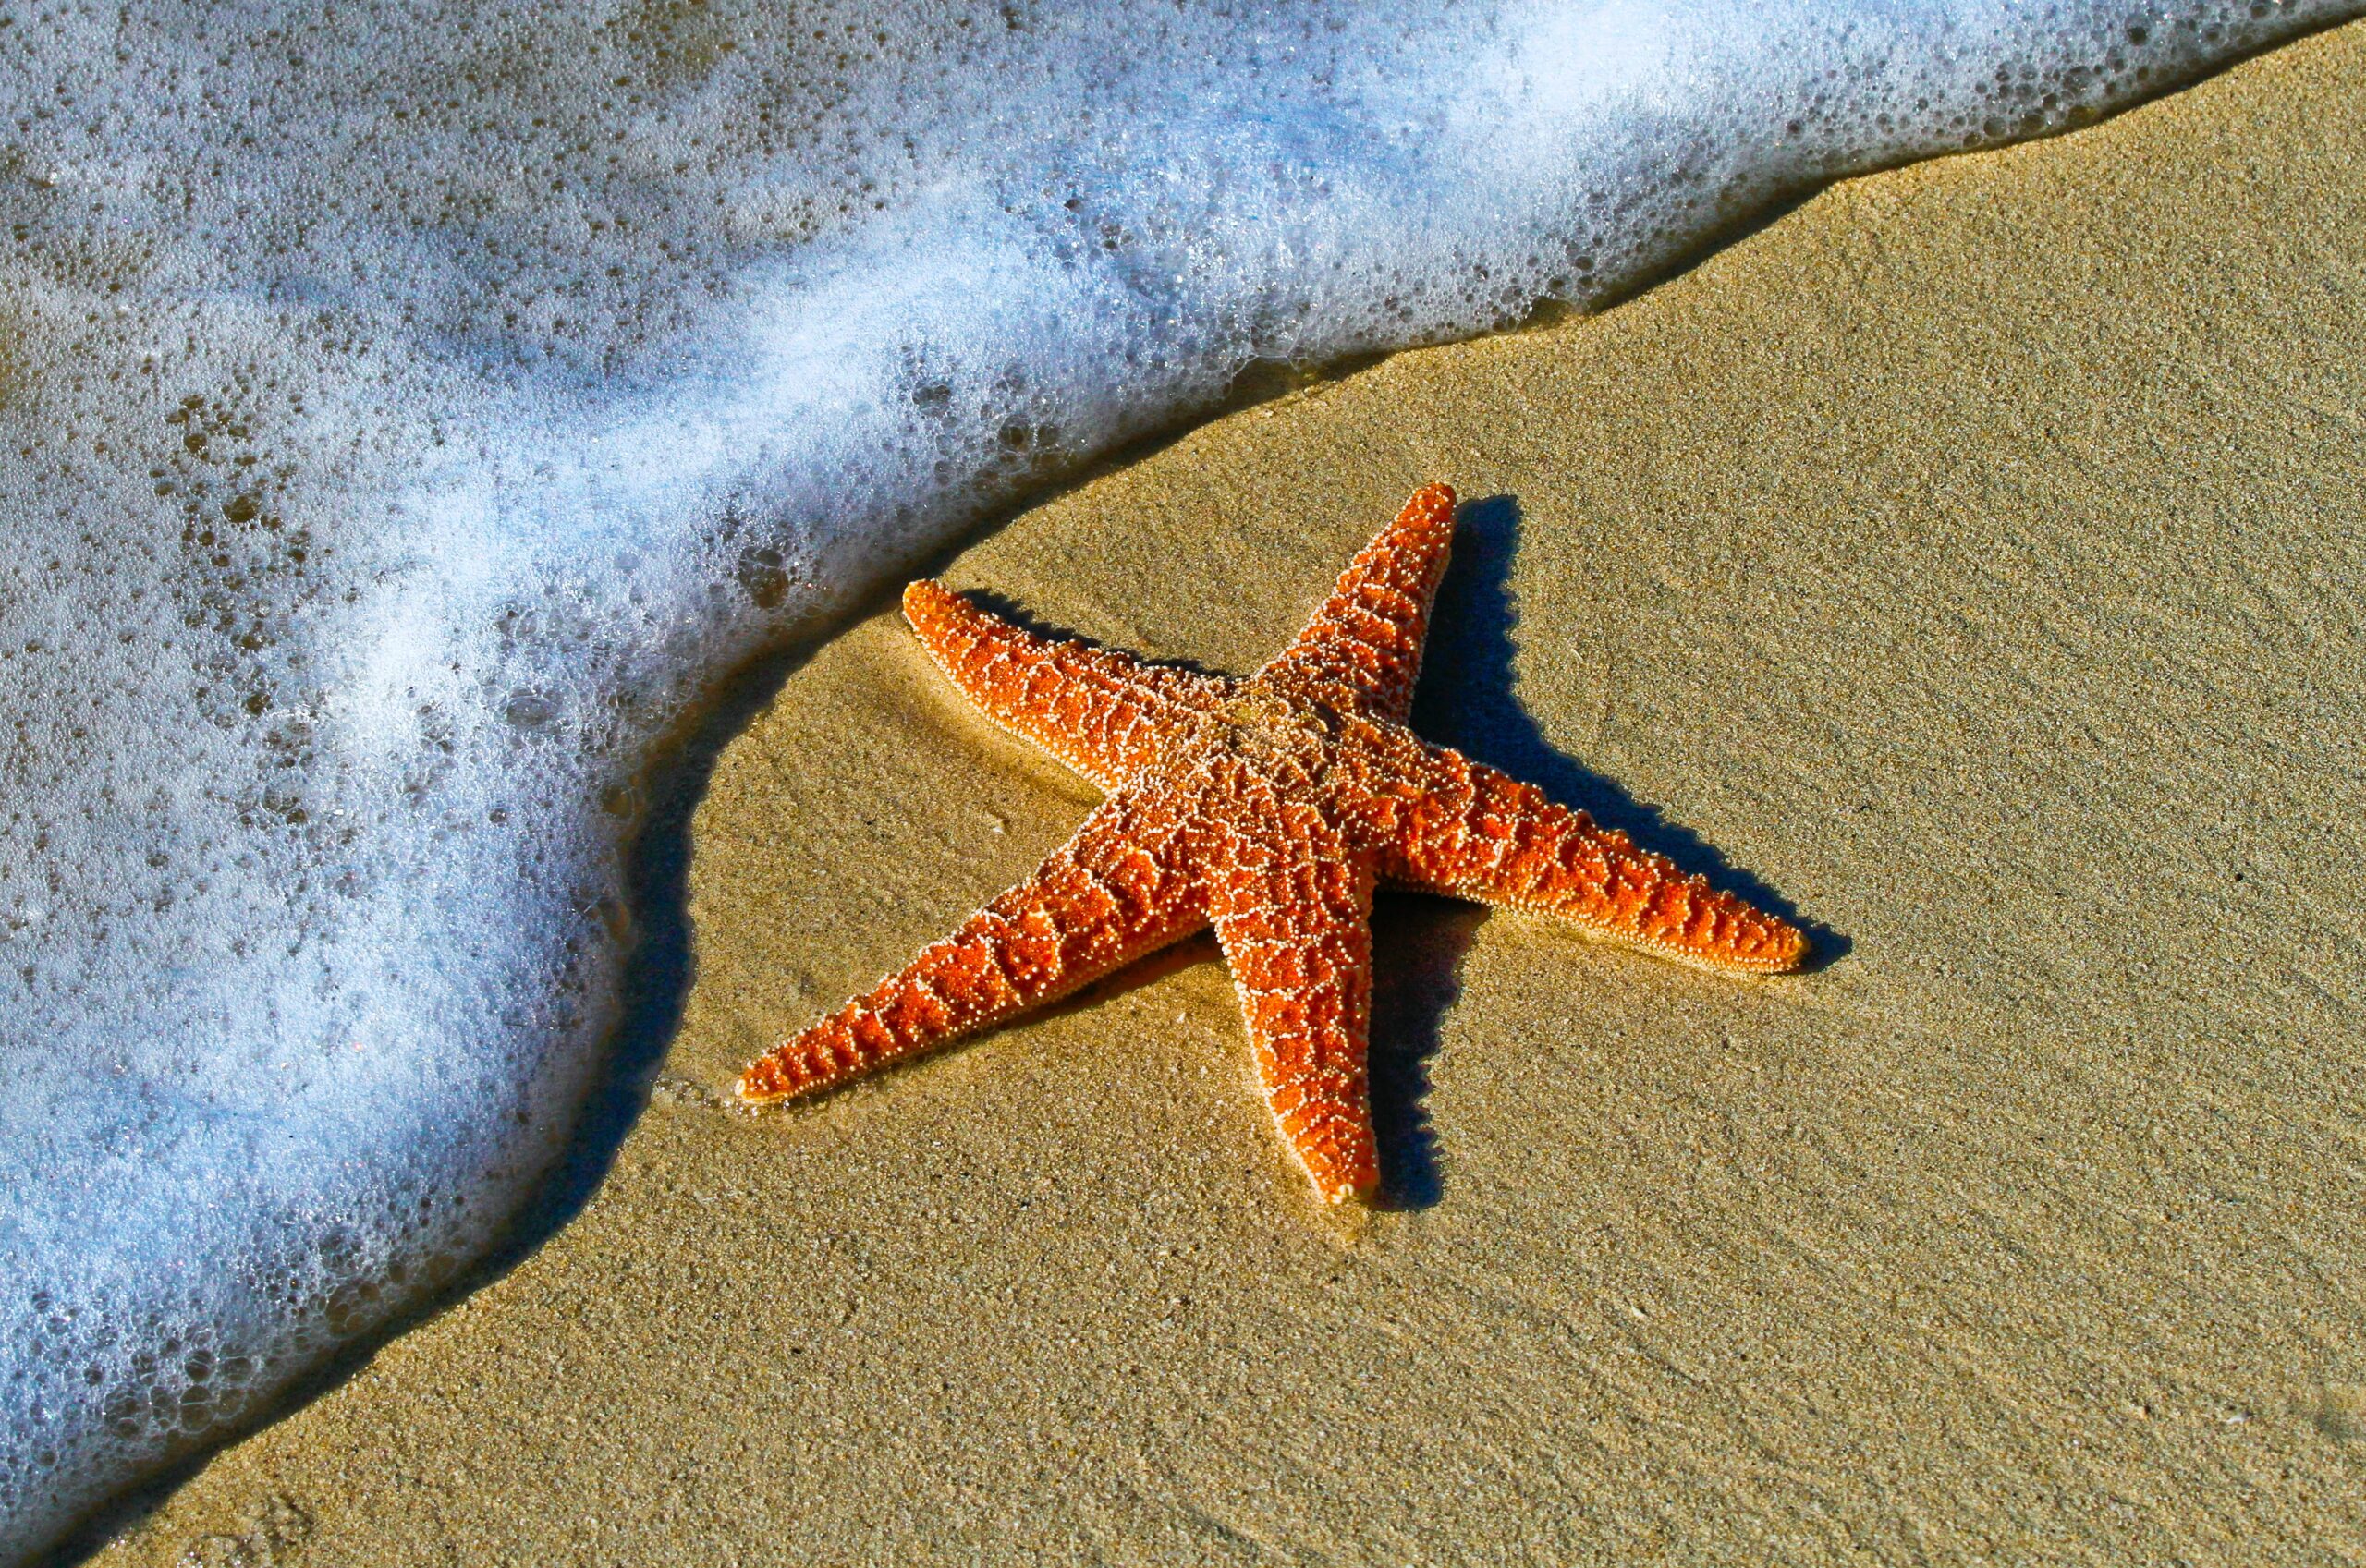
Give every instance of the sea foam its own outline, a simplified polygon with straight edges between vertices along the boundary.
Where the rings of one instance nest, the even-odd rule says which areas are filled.
[[[2066,127],[2357,5],[1679,0],[1268,7],[1156,4],[482,6],[368,6],[45,4],[0,16],[0,673],[8,796],[0,809],[0,1558],[29,1554],[144,1468],[256,1413],[273,1391],[467,1259],[561,1147],[610,1017],[625,930],[617,848],[652,741],[721,670],[826,616],[1055,470],[1221,398],[1241,371],[1468,335],[1629,286],[1771,200],[1848,171]]]

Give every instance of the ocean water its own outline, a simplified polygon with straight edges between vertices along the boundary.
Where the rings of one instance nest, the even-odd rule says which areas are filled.
[[[1452,5],[848,4],[434,5],[36,4],[0,16],[0,1561],[26,1557],[142,1472],[263,1410],[274,1390],[466,1262],[561,1149],[613,1010],[624,941],[618,857],[651,743],[722,671],[824,618],[1065,468],[1218,401],[1242,371],[1464,336],[1628,287],[1772,201],[1843,173],[2071,126],[2361,5],[1956,0],[1607,0]]]

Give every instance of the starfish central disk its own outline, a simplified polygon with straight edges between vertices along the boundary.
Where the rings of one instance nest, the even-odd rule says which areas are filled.
[[[1378,1182],[1367,1072],[1372,890],[1382,884],[1546,913],[1599,936],[1715,968],[1761,973],[1795,969],[1807,951],[1801,932],[1514,778],[1417,736],[1406,725],[1433,602],[1455,529],[1454,493],[1439,484],[1417,492],[1393,524],[1354,559],[1299,638],[1257,674],[1241,680],[1145,662],[1123,651],[1035,635],[925,579],[908,588],[903,607],[921,641],[949,679],[998,723],[1046,748],[1108,793],[1073,836],[1035,871],[875,988],[748,1065],[737,1091],[755,1104],[812,1093],[1036,1008],[1212,925],[1234,975],[1259,1080],[1277,1128],[1326,1202],[1367,1196]]]

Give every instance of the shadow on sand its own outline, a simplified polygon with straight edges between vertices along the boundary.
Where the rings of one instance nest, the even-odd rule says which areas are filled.
[[[1538,785],[1558,801],[1630,835],[1637,843],[1800,927],[1811,942],[1811,967],[1823,967],[1849,949],[1847,937],[1804,917],[1789,900],[1699,836],[1556,748],[1517,698],[1518,614],[1509,582],[1522,519],[1516,499],[1499,494],[1465,504],[1458,513],[1453,558],[1436,602],[1411,723],[1419,733]],[[1459,992],[1458,968],[1485,913],[1442,899],[1384,894],[1373,923],[1376,968],[1372,1039],[1374,1114],[1384,1171],[1383,1199],[1393,1207],[1423,1208],[1440,1201],[1444,1186],[1436,1139],[1423,1105],[1429,1087],[1427,1064],[1438,1048],[1443,1019]]]

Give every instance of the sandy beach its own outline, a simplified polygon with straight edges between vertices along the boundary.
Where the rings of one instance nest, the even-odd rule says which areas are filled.
[[[718,759],[689,837],[694,980],[644,1110],[579,1217],[290,1416],[217,1454],[95,1555],[103,1564],[216,1562],[277,1536],[270,1561],[326,1564],[909,1562],[2366,1562],[2366,1301],[2356,1228],[2366,1155],[2366,806],[2359,692],[2366,610],[2366,23],[2314,37],[2074,136],[1850,180],[1604,315],[1418,354],[1238,412],[1068,489],[942,565],[1045,626],[1238,672],[1277,650],[1350,554],[1423,481],[1450,481],[1467,502],[1414,723],[1811,928],[1823,961],[1809,974],[1745,983],[1593,944],[1538,919],[1384,894],[1374,1055],[1389,1201],[1369,1214],[1319,1210],[1255,1099],[1231,982],[1206,938],[1025,1023],[800,1110],[750,1118],[722,1103],[742,1062],[905,959],[1064,839],[1096,792],[967,709],[886,604],[796,664]]]

